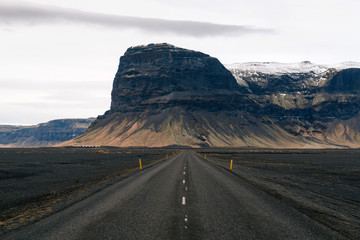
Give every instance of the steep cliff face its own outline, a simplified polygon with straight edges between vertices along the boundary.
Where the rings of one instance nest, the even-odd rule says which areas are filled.
[[[360,147],[359,126],[360,97],[356,91],[350,90],[351,83],[357,80],[360,74],[357,70],[328,68],[315,66],[308,62],[304,62],[295,67],[295,72],[281,70],[257,72],[239,67],[228,70],[216,59],[205,54],[172,46],[168,44],[149,44],[151,45],[129,48],[122,57],[113,84],[111,109],[97,119],[84,134],[66,143],[66,145],[93,145],[162,147],[168,146],[215,147],[246,147],[299,148],[344,147]]]
[[[54,120],[46,123],[42,123],[34,126],[14,126],[0,125],[0,147],[30,147],[49,146],[67,141],[76,137],[84,133],[92,122],[96,119],[90,118],[88,119],[68,119]]]
[[[119,67],[114,80],[112,94],[111,113],[120,112],[137,111],[158,108],[158,105],[167,105],[166,107],[181,105],[184,107],[191,106],[187,103],[189,100],[194,102],[192,98],[197,95],[201,100],[205,94],[207,99],[210,95],[215,96],[224,90],[240,90],[240,87],[232,75],[217,59],[202,53],[175,47],[168,44],[151,44],[146,46],[130,47],[120,59]]]
[[[339,72],[334,75],[334,77],[329,80],[325,87],[326,91],[334,93],[359,93],[360,91],[360,69],[356,68],[349,68],[351,69],[346,69]]]

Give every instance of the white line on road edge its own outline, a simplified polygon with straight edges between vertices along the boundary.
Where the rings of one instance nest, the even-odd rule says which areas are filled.
[[[182,205],[185,205],[185,197],[182,197]]]
[[[183,184],[185,184],[185,180],[183,180]]]
[[[185,174],[185,172],[182,173]]]
[[[185,187],[185,191],[189,190],[187,189],[189,188]]]

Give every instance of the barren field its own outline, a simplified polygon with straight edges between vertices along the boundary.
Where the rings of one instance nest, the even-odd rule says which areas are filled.
[[[103,188],[129,175],[138,171],[139,164],[137,159],[141,158],[144,168],[149,167],[154,163],[166,158],[166,155],[170,156],[176,154],[177,150],[155,149],[131,149],[109,148],[39,148],[35,149],[0,149],[0,238],[8,232],[38,220],[69,205],[74,203]]]
[[[155,163],[180,152],[180,150],[164,149],[133,149],[111,148],[39,148],[37,149],[0,149],[0,237],[47,216],[85,198],[90,195],[138,171],[138,160],[140,157],[146,169]],[[226,169],[251,184],[293,207],[311,218],[350,239],[360,239],[360,150],[240,150],[218,149],[197,149],[198,153],[209,161]],[[229,169],[231,159],[233,159],[233,170]]]
[[[199,152],[203,157],[205,153],[207,160],[223,167],[250,183],[292,206],[309,217],[335,230],[350,239],[360,239],[360,150],[278,150],[260,151],[256,150],[250,151],[241,150],[237,151],[229,150],[207,150]],[[233,170],[229,169],[231,159],[233,159]]]

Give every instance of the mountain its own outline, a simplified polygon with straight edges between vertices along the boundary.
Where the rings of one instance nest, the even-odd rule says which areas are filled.
[[[360,72],[356,63],[345,63],[334,67],[303,62],[294,64],[266,63],[248,63],[228,65],[226,69],[217,59],[203,53],[176,47],[169,44],[152,44],[129,48],[122,57],[113,84],[111,108],[103,115],[98,117],[84,134],[61,145],[105,145],[127,147],[131,146],[152,147],[177,146],[204,147],[255,147],[278,148],[323,148],[360,147],[360,96],[359,92]]]
[[[94,118],[90,118],[88,119],[67,119],[55,120],[40,124],[32,126],[22,126],[4,125],[0,125],[0,147],[30,147],[49,146],[63,142],[67,141],[84,133],[92,122],[96,119]]]

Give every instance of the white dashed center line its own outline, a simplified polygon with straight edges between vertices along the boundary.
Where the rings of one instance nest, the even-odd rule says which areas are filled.
[[[189,216],[185,215],[184,220],[184,228],[187,229],[188,229],[188,217]],[[186,203],[186,199],[184,195],[182,198],[182,205],[185,205]],[[186,163],[185,161],[184,168],[183,174],[185,175],[186,174],[185,169],[186,171]],[[185,191],[189,190],[188,189],[186,185],[185,186]],[[185,184],[185,178],[183,181],[183,184]]]

